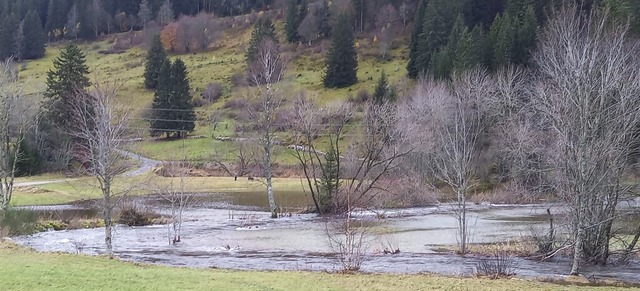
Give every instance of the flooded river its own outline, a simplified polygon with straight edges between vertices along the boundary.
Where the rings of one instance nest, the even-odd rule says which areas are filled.
[[[217,194],[200,197],[185,213],[181,238],[182,242],[174,245],[169,243],[167,226],[161,225],[138,227],[116,226],[114,238],[114,250],[117,256],[126,260],[177,266],[262,270],[323,270],[332,271],[340,269],[335,253],[330,247],[326,233],[340,221],[319,217],[313,214],[294,214],[290,217],[271,219],[261,203],[237,203],[242,200],[233,195],[253,195],[252,194]],[[457,225],[449,204],[433,207],[354,212],[360,220],[370,225],[370,234],[366,239],[368,254],[361,270],[365,272],[405,273],[425,272],[452,275],[473,275],[480,258],[472,256],[464,257],[439,251],[442,245],[456,245]],[[549,205],[499,206],[492,205],[473,205],[471,209],[469,223],[472,243],[501,242],[531,235],[532,231],[543,231],[547,227],[546,209],[551,207],[553,213],[563,213],[562,207]],[[76,253],[81,246],[81,253],[100,254],[103,250],[103,229],[81,229],[65,231],[52,231],[16,238],[16,242],[40,251],[58,251]],[[530,277],[557,277],[570,271],[570,261],[565,259],[543,262],[515,258],[517,276]],[[597,279],[613,278],[624,281],[640,283],[640,268],[636,262],[629,267],[585,267],[584,273]],[[169,213],[167,207],[156,198],[148,197],[142,201],[162,212]],[[48,208],[49,212],[82,211],[74,206]],[[381,252],[386,248],[398,248],[401,252],[395,255],[386,255]]]

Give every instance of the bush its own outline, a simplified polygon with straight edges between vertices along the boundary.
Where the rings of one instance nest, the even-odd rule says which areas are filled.
[[[371,99],[371,96],[368,90],[366,89],[362,89],[358,91],[356,96],[350,96],[348,100],[350,102],[353,104],[358,105],[366,103],[367,101]]]
[[[155,219],[161,217],[151,209],[147,207],[141,207],[133,203],[126,203],[121,209],[117,221],[118,224],[123,224],[129,226],[140,226],[151,225]]]
[[[515,261],[514,256],[507,251],[503,245],[496,245],[493,249],[490,257],[482,259],[476,264],[477,275],[482,276],[488,277],[492,279],[505,278],[515,275]]]
[[[237,72],[230,77],[230,80],[232,84],[235,88],[243,87],[247,86],[247,76],[245,72]]]
[[[30,210],[24,209],[11,209],[4,211],[0,211],[0,232],[9,236],[26,235],[35,233],[37,230],[37,216],[35,212]]]
[[[218,83],[209,83],[207,86],[203,95],[203,99],[209,103],[213,103],[217,101],[222,95],[224,88],[222,84]]]

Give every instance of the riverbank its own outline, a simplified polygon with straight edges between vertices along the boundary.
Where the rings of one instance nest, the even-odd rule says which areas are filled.
[[[117,290],[287,290],[519,290],[616,290],[620,286],[600,287],[578,287],[579,282],[565,282],[561,285],[549,283],[517,279],[492,280],[476,278],[458,278],[427,275],[408,275],[362,274],[349,275],[317,272],[285,272],[237,271],[167,267],[131,263],[100,257],[55,253],[39,253],[29,249],[5,242],[0,244],[0,260],[3,266],[0,275],[0,285],[6,290],[56,290],[61,289],[82,290],[98,290],[102,289]]]

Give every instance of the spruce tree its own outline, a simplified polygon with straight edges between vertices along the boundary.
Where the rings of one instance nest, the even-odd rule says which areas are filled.
[[[274,25],[270,19],[262,18],[255,23],[253,31],[246,54],[246,61],[248,66],[251,66],[255,60],[255,56],[258,52],[262,43],[265,38],[269,38],[277,44],[278,42]]]
[[[284,26],[287,42],[291,43],[298,42],[299,38],[297,30],[298,26],[298,0],[289,0],[287,11],[285,19],[285,24]]]
[[[358,68],[357,52],[355,48],[355,41],[349,14],[342,13],[338,18],[338,22],[332,33],[332,43],[326,59],[326,69],[323,80],[325,88],[341,88],[351,86],[357,82],[357,66]]]
[[[171,128],[174,129],[178,137],[186,137],[186,133],[194,131],[195,125],[195,118],[194,107],[190,93],[190,87],[185,63],[178,57],[171,67],[171,73],[170,75],[172,87],[170,100],[172,107],[172,123]]]
[[[376,104],[381,104],[385,102],[387,97],[389,97],[389,89],[388,80],[386,75],[384,71],[382,71],[374,92],[373,98],[373,102]]]
[[[417,72],[426,71],[430,66],[431,59],[437,59],[433,56],[442,49],[448,42],[451,31],[454,25],[455,18],[450,16],[456,15],[461,11],[460,0],[430,0],[427,6],[422,30],[418,44],[416,60],[416,65]]]
[[[340,184],[339,177],[338,157],[334,148],[333,141],[331,146],[325,155],[325,162],[322,166],[322,176],[319,182],[318,205],[321,208],[317,210],[321,214],[325,214],[331,211],[331,204],[335,193],[337,193]]]
[[[22,27],[23,36],[22,55],[23,59],[35,59],[43,57],[45,53],[45,47],[46,37],[43,30],[39,17],[36,11],[30,10],[26,15]]]
[[[330,18],[331,14],[329,7],[328,0],[323,0],[321,6],[315,10],[316,17],[318,20],[318,33],[321,38],[325,38],[331,36],[331,27],[329,23]]]
[[[505,14],[496,16],[496,18],[493,23],[489,32],[489,38],[491,45],[491,55],[490,68],[495,70],[510,63],[512,56],[513,48],[515,40],[515,30],[512,23],[512,19],[509,14],[505,13]]]
[[[54,124],[60,127],[64,130],[68,129],[68,123],[71,118],[70,113],[72,109],[72,103],[78,91],[83,91],[90,85],[90,81],[88,77],[89,71],[85,61],[85,56],[81,50],[77,45],[70,43],[62,50],[61,54],[53,63],[53,69],[48,70],[46,82],[47,87],[44,94],[47,99],[48,105],[48,116]]]
[[[537,20],[533,6],[528,6],[525,11],[520,20],[517,21],[517,33],[515,41],[514,50],[512,56],[512,62],[517,64],[524,65],[528,63],[530,58],[531,52],[534,50],[537,39]]]
[[[148,51],[146,59],[144,77],[144,84],[147,89],[155,89],[158,85],[158,77],[160,70],[161,66],[168,60],[168,58],[163,46],[159,35],[155,35],[152,42],[151,46]]]
[[[171,107],[171,102],[170,102],[172,86],[171,81],[171,71],[172,66],[170,61],[167,58],[161,61],[157,74],[157,87],[156,85],[152,106],[152,117],[150,123],[150,132],[152,136],[158,136],[164,133],[168,139],[172,133],[171,130],[170,121],[172,120]]]
[[[411,38],[409,46],[409,61],[407,65],[407,69],[409,77],[416,78],[420,72],[420,70],[417,65],[417,58],[419,54],[418,46],[422,32],[423,26],[426,7],[426,0],[419,0],[416,15],[414,19],[413,29],[411,34]]]
[[[16,56],[18,52],[15,50],[19,47],[16,44],[16,33],[19,29],[19,23],[14,14],[9,14],[3,19],[2,24],[2,28],[0,32],[0,59],[4,60],[13,56]]]

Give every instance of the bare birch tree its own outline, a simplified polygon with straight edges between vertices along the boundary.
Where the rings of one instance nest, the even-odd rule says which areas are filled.
[[[492,78],[483,69],[474,69],[453,77],[451,82],[423,80],[419,83],[412,98],[398,108],[403,119],[399,124],[405,134],[404,139],[408,147],[413,147],[414,151],[410,158],[416,169],[428,173],[436,179],[445,183],[452,189],[456,196],[455,216],[458,222],[459,253],[463,254],[467,252],[468,235],[467,200],[476,171],[474,167],[482,149],[480,142],[487,126],[491,111]]]
[[[556,190],[566,201],[571,209],[571,222],[573,242],[573,260],[571,274],[578,275],[583,259],[604,265],[608,258],[612,224],[617,217],[616,203],[634,186],[623,181],[623,176],[627,170],[637,135],[637,127],[640,117],[640,73],[638,44],[628,39],[628,26],[616,23],[608,17],[608,12],[595,10],[587,14],[575,6],[568,5],[556,10],[542,33],[538,52],[533,56],[540,73],[539,89],[534,100],[539,111],[545,118],[553,135],[553,148],[549,152],[555,176]]]
[[[249,114],[259,135],[258,141],[264,151],[263,162],[263,174],[266,181],[267,193],[270,210],[272,218],[277,218],[277,206],[275,200],[273,191],[272,178],[273,154],[276,120],[276,115],[284,101],[282,94],[279,89],[274,86],[283,78],[284,70],[284,63],[280,55],[278,45],[270,39],[266,39],[260,44],[259,51],[249,69],[249,77],[252,82],[257,88],[259,104],[256,108],[249,106]]]
[[[22,155],[19,145],[25,137],[27,131],[34,123],[36,108],[33,104],[29,104],[26,96],[22,94],[22,88],[18,81],[17,71],[13,68],[12,59],[0,63],[0,174],[0,211],[8,209],[12,200],[14,178],[17,170],[16,166]]]
[[[170,220],[167,226],[168,237],[169,244],[175,244],[181,242],[182,227],[184,211],[190,202],[192,197],[186,190],[187,177],[189,169],[184,167],[189,163],[184,158],[179,165],[172,165],[164,164],[164,169],[171,168],[169,175],[172,177],[177,177],[179,180],[175,184],[173,180],[166,186],[158,190],[162,198],[170,204]]]
[[[96,82],[93,89],[88,92],[83,91],[77,95],[71,110],[72,126],[70,134],[79,140],[76,151],[88,172],[96,178],[102,193],[101,209],[105,226],[105,252],[109,255],[113,254],[112,237],[112,213],[117,201],[116,193],[113,188],[113,183],[117,175],[127,169],[124,161],[125,157],[117,151],[123,149],[126,139],[126,129],[130,114],[130,110],[119,110],[114,104],[118,88],[115,84],[102,85]]]

